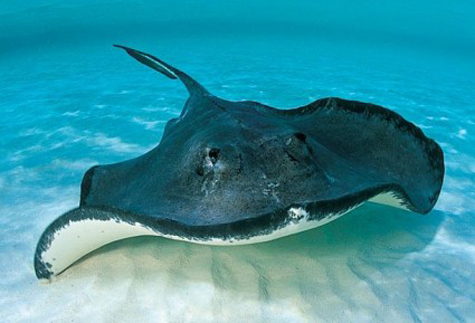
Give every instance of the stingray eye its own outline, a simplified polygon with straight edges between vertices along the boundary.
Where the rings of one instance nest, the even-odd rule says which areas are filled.
[[[208,157],[209,157],[211,162],[214,164],[218,161],[220,149],[216,148],[211,148],[208,153]]]
[[[299,140],[305,143],[306,141],[307,136],[303,133],[299,132],[295,132],[297,133],[294,133],[294,136]]]

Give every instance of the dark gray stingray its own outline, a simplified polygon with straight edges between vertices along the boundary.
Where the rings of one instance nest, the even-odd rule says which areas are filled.
[[[117,46],[142,63],[173,79],[180,79],[191,93],[180,116],[167,122],[160,145],[143,155],[117,164],[94,166],[86,172],[81,187],[80,206],[56,219],[41,236],[35,255],[35,269],[38,278],[49,278],[60,273],[83,255],[111,241],[139,235],[155,235],[204,244],[240,244],[267,241],[324,224],[369,200],[404,208],[419,213],[427,213],[432,209],[440,193],[444,175],[443,153],[440,147],[417,127],[394,112],[380,106],[336,98],[324,98],[302,107],[290,110],[282,110],[252,101],[231,102],[212,95],[191,77],[151,55],[122,46]]]

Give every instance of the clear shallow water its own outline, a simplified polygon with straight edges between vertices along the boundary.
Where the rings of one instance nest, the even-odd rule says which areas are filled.
[[[0,127],[2,142],[0,146],[0,265],[3,270],[0,292],[0,312],[5,322],[35,322],[200,321],[349,322],[469,322],[475,319],[475,149],[474,64],[461,41],[452,50],[424,43],[407,46],[391,39],[350,39],[307,34],[232,33],[227,35],[205,29],[195,34],[154,35],[151,31],[120,37],[104,28],[101,35],[86,34],[76,43],[59,38],[46,44],[18,49],[8,47],[14,37],[4,40],[0,68]],[[167,120],[178,115],[187,95],[182,85],[149,70],[109,45],[119,42],[151,52],[189,73],[215,94],[228,99],[250,99],[285,108],[302,105],[321,97],[336,96],[379,104],[393,109],[421,127],[426,134],[440,143],[445,153],[447,174],[440,200],[430,214],[422,216],[373,205],[365,206],[324,227],[265,244],[227,248],[199,246],[156,238],[136,238],[112,244],[92,254],[47,286],[38,285],[33,271],[32,258],[39,235],[52,220],[78,203],[80,181],[85,171],[94,164],[112,163],[142,154],[158,143]]]

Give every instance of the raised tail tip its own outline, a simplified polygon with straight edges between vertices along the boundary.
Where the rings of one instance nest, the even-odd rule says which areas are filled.
[[[132,57],[141,63],[159,72],[172,79],[176,79],[179,78],[184,84],[187,88],[190,94],[199,95],[207,95],[210,93],[205,89],[196,81],[185,73],[166,63],[160,59],[150,54],[121,45],[113,44],[113,47],[123,49]]]
[[[129,47],[123,46],[124,45],[113,44],[113,47],[124,49],[128,54],[141,63],[159,72],[172,79],[177,79],[177,75],[173,68],[159,59],[151,55],[138,50],[133,49]]]
[[[113,48],[114,47],[126,50],[127,51],[136,51],[131,48],[121,45],[117,44],[113,44]]]

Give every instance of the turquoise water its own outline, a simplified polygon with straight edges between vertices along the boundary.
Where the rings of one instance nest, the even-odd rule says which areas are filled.
[[[5,322],[118,322],[195,321],[370,322],[466,322],[475,321],[475,60],[475,28],[470,19],[475,11],[469,2],[447,5],[438,1],[429,7],[403,2],[382,6],[370,1],[358,6],[343,1],[312,4],[300,1],[292,5],[279,2],[275,6],[262,2],[240,6],[230,2],[211,5],[192,1],[148,3],[77,1],[65,6],[53,1],[41,1],[29,6],[6,0],[0,7],[0,112],[0,133],[2,140],[0,147],[0,264],[3,274],[0,284],[0,312]],[[138,238],[108,245],[64,273],[49,286],[38,286],[33,269],[33,252],[39,236],[52,220],[78,203],[80,179],[91,165],[116,162],[138,156],[158,144],[167,120],[178,116],[188,95],[182,85],[138,64],[121,51],[111,47],[116,42],[150,52],[193,76],[215,95],[232,100],[250,99],[282,108],[300,106],[322,97],[334,96],[379,104],[392,109],[414,123],[443,147],[446,160],[446,178],[440,198],[432,213],[422,216],[369,204],[324,227],[262,245],[228,248],[197,246],[156,238]]]

